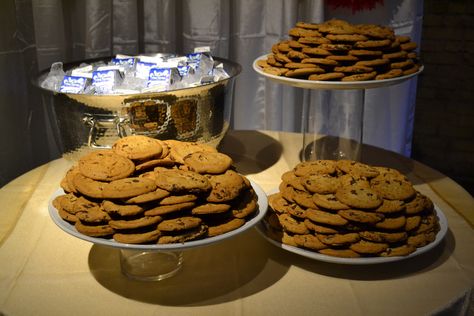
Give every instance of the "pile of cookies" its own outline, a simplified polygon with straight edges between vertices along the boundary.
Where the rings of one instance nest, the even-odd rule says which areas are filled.
[[[265,233],[271,238],[285,244],[331,256],[352,258],[382,256],[405,256],[434,241],[440,228],[438,218],[431,200],[416,190],[408,179],[398,171],[391,168],[371,166],[363,163],[349,160],[317,160],[299,163],[294,169],[283,174],[278,192],[269,196],[270,209],[264,220]]]
[[[417,44],[408,36],[396,36],[392,28],[370,24],[351,24],[343,20],[333,19],[320,24],[312,23],[298,22],[295,27],[289,30],[290,39],[281,41],[272,46],[272,52],[264,59],[257,61],[257,65],[266,73],[278,76],[319,81],[357,81],[390,79],[415,73],[420,69],[420,63],[416,52]]]
[[[74,225],[78,232],[93,237],[112,238],[119,243],[142,244],[161,244],[178,243],[220,235],[239,228],[258,212],[257,196],[248,179],[236,172],[231,158],[208,145],[203,144],[170,140],[163,141],[143,136],[136,135],[122,138],[113,144],[111,149],[93,151],[81,157],[76,165],[69,169],[61,182],[61,186],[65,193],[56,197],[52,202],[61,218]]]

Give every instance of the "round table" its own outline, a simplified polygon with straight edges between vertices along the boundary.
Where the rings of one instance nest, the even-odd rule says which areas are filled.
[[[449,229],[444,240],[431,251],[413,258],[391,263],[364,266],[342,265],[317,261],[291,253],[274,246],[260,236],[255,229],[213,245],[184,251],[184,267],[177,276],[158,282],[142,282],[130,280],[120,273],[119,250],[89,243],[66,234],[54,224],[48,214],[47,202],[72,162],[65,159],[54,160],[19,177],[0,189],[1,216],[0,224],[0,313],[7,315],[96,315],[313,315],[388,315],[395,314],[412,315],[429,314],[444,311],[450,314],[464,314],[474,306],[472,290],[474,286],[474,199],[456,183],[444,175],[418,162],[391,152],[364,145],[361,158],[365,163],[394,167],[408,175],[417,190],[429,196],[442,210],[447,217]],[[281,174],[299,163],[302,134],[264,131],[230,131],[223,140],[219,149],[233,158],[238,171],[246,175],[268,192],[278,186]]]

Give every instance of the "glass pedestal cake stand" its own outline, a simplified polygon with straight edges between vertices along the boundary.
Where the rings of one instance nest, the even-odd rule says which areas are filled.
[[[253,69],[259,74],[277,83],[303,89],[303,102],[302,106],[303,124],[302,128],[303,138],[302,150],[300,157],[302,161],[321,159],[345,159],[360,160],[361,147],[363,143],[364,107],[366,90],[374,88],[386,87],[399,84],[416,76],[423,71],[423,65],[416,73],[391,79],[347,82],[335,81],[314,81],[302,79],[297,79],[281,76],[272,75],[264,72],[262,68],[258,65],[258,61],[266,59],[268,55],[266,54],[255,59],[253,63]],[[334,90],[352,90],[349,98],[344,99],[344,103],[352,107],[350,116],[343,117],[336,115],[329,116],[326,111],[322,120],[325,124],[343,126],[349,136],[337,135],[323,135],[315,124],[314,113],[311,109],[310,94],[311,90],[319,90],[321,95],[320,102],[324,105],[329,104],[329,100],[330,92]]]
[[[183,265],[183,252],[188,249],[204,246],[219,242],[237,235],[253,227],[262,220],[267,210],[268,206],[267,196],[260,186],[250,180],[252,186],[258,197],[258,208],[256,213],[252,217],[248,219],[244,225],[234,230],[221,235],[208,238],[173,244],[126,244],[117,242],[110,238],[98,238],[87,236],[78,232],[72,223],[64,221],[59,215],[57,209],[53,206],[52,201],[58,196],[65,193],[62,189],[57,189],[50,198],[48,205],[49,214],[55,224],[65,232],[80,239],[99,245],[115,248],[119,251],[121,272],[126,276],[131,279],[142,281],[159,281],[173,276],[177,274]]]

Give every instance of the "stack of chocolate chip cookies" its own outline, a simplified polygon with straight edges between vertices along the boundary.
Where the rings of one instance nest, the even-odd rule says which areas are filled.
[[[173,140],[163,141],[139,135],[122,138],[116,142],[110,150],[97,150],[83,156],[66,174],[60,184],[65,193],[56,197],[52,202],[61,218],[74,225],[78,232],[93,237],[113,238],[116,242],[133,244],[170,243],[178,243],[215,236],[237,229],[258,212],[257,196],[248,179],[234,171],[232,158],[207,145]]]
[[[352,24],[343,20],[333,19],[320,24],[299,22],[289,32],[289,39],[278,42],[272,46],[272,51],[265,60],[260,60],[256,63],[266,73],[278,76],[319,81],[357,81],[389,79],[412,74],[417,72],[421,66],[416,52],[417,44],[407,36],[396,36],[392,28],[370,24]]]
[[[376,167],[349,160],[317,160],[299,163],[294,169],[283,174],[278,192],[269,196],[270,209],[264,220],[265,233],[271,238],[285,244],[332,256],[349,258],[383,256],[405,256],[434,241],[440,228],[438,218],[431,200],[416,190],[404,175],[392,168]]]

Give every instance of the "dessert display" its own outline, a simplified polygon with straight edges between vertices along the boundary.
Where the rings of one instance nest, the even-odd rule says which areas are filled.
[[[53,199],[52,204],[63,220],[74,225],[75,229],[83,235],[99,238],[111,238],[118,243],[137,244],[164,244],[181,243],[221,235],[239,228],[255,216],[258,211],[258,197],[249,180],[235,171],[232,159],[209,145],[173,140],[161,140],[139,135],[123,137],[115,142],[111,149],[95,150],[81,157],[77,163],[68,171],[60,183],[64,192]]]
[[[406,256],[435,241],[440,225],[433,203],[429,198],[416,190],[408,179],[400,172],[391,168],[371,166],[363,163],[349,160],[317,160],[299,163],[291,170],[282,175],[278,191],[268,196],[269,209],[264,219],[264,233],[270,238],[281,243],[325,255],[346,258]]]
[[[352,24],[343,20],[333,19],[322,23],[313,23],[299,22],[288,32],[289,38],[274,44],[271,49],[271,53],[264,59],[257,60],[257,64],[265,73],[278,76],[316,81],[340,81],[347,82],[390,79],[417,73],[421,65],[416,51],[417,45],[409,36],[397,36],[390,27],[371,24]]]

